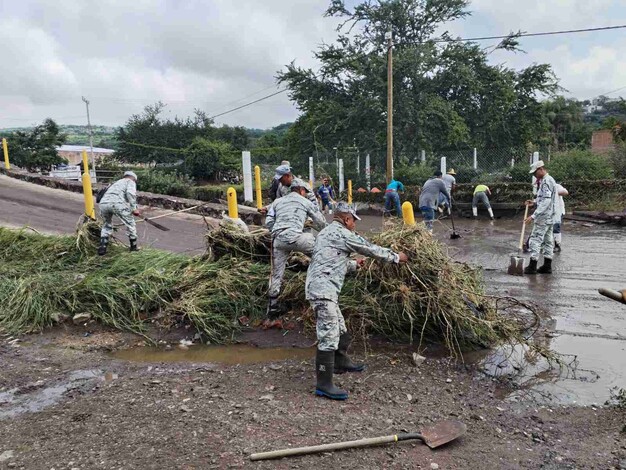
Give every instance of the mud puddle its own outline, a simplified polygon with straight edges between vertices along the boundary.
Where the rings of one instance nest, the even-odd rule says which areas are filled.
[[[449,247],[450,254],[456,259],[483,267],[487,293],[497,296],[513,296],[521,300],[531,302],[543,310],[542,325],[548,329],[547,335],[534,339],[562,356],[563,366],[550,368],[545,361],[538,361],[521,351],[513,353],[505,349],[467,356],[466,360],[492,376],[511,376],[518,388],[509,398],[516,400],[531,398],[544,402],[564,404],[600,405],[610,398],[610,388],[626,388],[626,306],[601,296],[596,291],[601,287],[619,290],[624,289],[624,267],[626,263],[626,229],[609,226],[587,226],[566,221],[563,225],[563,251],[554,255],[552,276],[511,276],[506,274],[510,256],[515,253],[522,220],[504,219],[493,221],[460,220],[455,222],[464,237],[459,240],[449,240],[449,231],[441,224],[435,227],[436,236]]]
[[[36,382],[0,393],[0,420],[14,417],[21,414],[38,412],[59,402],[67,392],[86,386],[95,381],[100,380],[108,381],[118,378],[116,374],[108,373],[104,375],[101,370],[78,370],[70,373],[67,378],[60,382],[52,385],[47,384],[43,381]]]
[[[240,345],[216,346],[194,345],[185,349],[177,348],[167,349],[152,347],[139,347],[116,351],[111,355],[117,359],[138,362],[160,362],[175,363],[179,362],[200,363],[217,363],[229,365],[265,363],[288,360],[311,360],[314,356],[316,350],[309,348],[258,348],[251,345]]]

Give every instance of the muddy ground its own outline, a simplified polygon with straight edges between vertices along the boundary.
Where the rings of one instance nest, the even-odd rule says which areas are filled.
[[[436,236],[449,246],[452,257],[483,266],[489,294],[530,300],[542,308],[542,328],[536,338],[555,351],[576,359],[573,368],[547,369],[545,364],[515,363],[514,357],[501,350],[468,354],[464,362],[447,359],[431,348],[420,350],[428,359],[417,366],[411,361],[415,347],[378,344],[365,358],[362,349],[355,354],[370,365],[364,374],[340,376],[337,381],[351,393],[348,402],[333,402],[313,396],[313,336],[295,331],[247,331],[240,340],[277,350],[234,348],[206,351],[195,346],[181,351],[177,345],[182,338],[193,339],[193,332],[184,330],[164,334],[158,354],[142,348],[115,354],[143,344],[142,338],[102,328],[94,324],[60,327],[40,334],[14,338],[0,335],[0,468],[50,469],[133,468],[532,468],[626,468],[626,416],[624,410],[603,406],[611,387],[626,387],[626,307],[597,295],[597,287],[622,288],[626,251],[624,230],[619,228],[567,223],[564,228],[564,251],[555,257],[555,273],[550,277],[514,277],[504,274],[517,240],[520,220],[455,220],[461,239],[451,241],[448,219],[436,224]],[[455,443],[434,451],[411,441],[382,447],[256,463],[247,460],[251,452],[415,431],[441,419],[459,419],[467,424],[469,432]],[[22,198],[0,208],[0,223],[29,224],[48,232],[69,232],[81,202],[55,198],[53,206],[69,204],[62,220],[48,217],[59,208],[40,206],[53,197],[46,191],[46,197]],[[154,244],[173,251],[200,250],[203,221],[192,218],[183,220],[167,219],[172,229],[167,238],[154,239]],[[378,230],[383,219],[365,216],[362,231]],[[508,376],[519,365],[525,368],[512,380]],[[145,240],[156,235],[148,227]]]

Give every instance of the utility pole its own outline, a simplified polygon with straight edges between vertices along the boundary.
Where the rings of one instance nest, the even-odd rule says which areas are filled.
[[[89,101],[83,96],[81,100],[85,102],[86,106],[88,125],[89,132],[90,152],[92,163],[92,167],[94,172],[94,176],[95,176],[96,168],[96,164],[93,151],[93,134],[91,125],[90,121],[89,106]]]
[[[392,32],[390,29],[385,36],[387,40],[388,50],[388,70],[387,76],[388,82],[387,105],[388,122],[387,123],[387,166],[386,170],[387,184],[393,179],[393,55],[392,57],[393,43]]]

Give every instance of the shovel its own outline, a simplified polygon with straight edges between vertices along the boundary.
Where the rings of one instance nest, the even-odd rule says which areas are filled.
[[[529,206],[527,204],[524,215],[523,225],[520,238],[518,252],[517,256],[513,255],[510,259],[510,264],[508,268],[508,274],[513,275],[517,275],[522,276],[524,273],[524,258],[522,257],[523,251],[524,236],[526,224],[525,222],[528,215]]]
[[[452,227],[452,234],[450,235],[450,239],[457,239],[461,238],[461,235],[456,232],[454,223],[454,219],[452,214],[452,210],[453,209],[449,208],[449,214],[451,219]]]
[[[328,444],[295,448],[252,454],[249,458],[253,461],[273,459],[291,456],[301,455],[339,450],[366,447],[402,441],[406,440],[419,439],[432,449],[439,447],[458,438],[464,434],[467,428],[465,424],[459,421],[453,420],[448,420],[437,423],[432,426],[423,429],[421,433],[404,433],[393,435],[351,441],[347,441]]]
[[[148,218],[144,217],[142,217],[143,220],[149,224],[163,231],[169,231],[170,229]]]
[[[626,304],[626,289],[625,289],[621,291],[616,291],[609,289],[605,288],[601,288],[597,290],[600,294],[604,296],[625,304]]]

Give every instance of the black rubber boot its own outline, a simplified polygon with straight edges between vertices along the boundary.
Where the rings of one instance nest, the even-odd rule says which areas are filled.
[[[99,256],[103,256],[106,254],[108,245],[109,239],[108,237],[101,237],[100,242],[100,244],[97,252]]]
[[[345,390],[340,389],[333,384],[333,376],[335,357],[335,351],[322,351],[318,349],[316,357],[316,369],[317,381],[315,393],[316,395],[335,400],[345,400],[348,398],[348,394]]]
[[[267,319],[271,320],[275,320],[279,318],[282,313],[282,309],[278,300],[278,297],[269,297],[268,307],[267,308],[266,315]]]
[[[540,267],[537,269],[537,273],[544,274],[551,274],[552,272],[552,259],[544,258],[544,264]]]
[[[349,356],[348,357],[347,351],[350,345],[352,339],[350,333],[343,333],[340,337],[338,349],[335,353],[335,358],[334,371],[336,374],[340,374],[348,372],[362,372],[366,368],[365,364],[354,364]]]
[[[139,251],[139,249],[137,245],[137,239],[135,238],[129,238],[130,244],[129,251],[133,252],[138,251]]]
[[[530,274],[532,275],[537,274],[537,260],[530,259],[529,265],[524,269],[524,274]]]
[[[559,243],[555,242],[554,248],[554,252],[561,252],[561,245]]]

